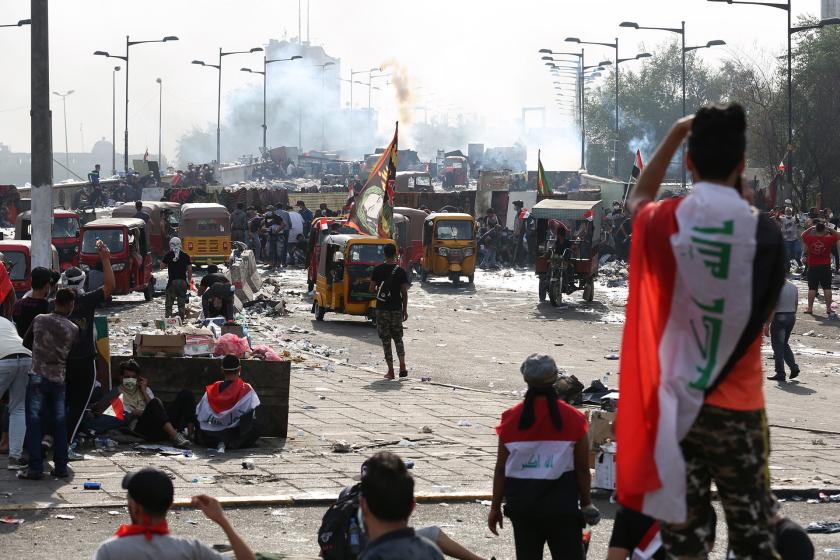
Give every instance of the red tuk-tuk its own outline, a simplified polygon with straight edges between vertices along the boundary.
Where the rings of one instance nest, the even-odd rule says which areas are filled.
[[[152,254],[155,259],[161,259],[168,250],[169,236],[168,218],[169,210],[163,206],[163,203],[151,201],[142,201],[142,205],[143,211],[149,214],[148,230],[149,246]],[[136,214],[135,202],[127,202],[115,208],[112,213],[112,217],[117,218],[133,218]]]
[[[322,243],[330,234],[330,226],[335,223],[342,225],[346,223],[346,219],[335,217],[315,217],[311,224],[308,245],[307,274],[307,283],[308,291],[311,292],[314,288],[316,283]]]
[[[428,215],[425,211],[404,207],[398,207],[394,208],[394,215],[399,214],[408,218],[407,239],[400,239],[398,243],[401,251],[400,260],[400,265],[407,271],[412,271],[419,272],[420,265],[424,254],[423,239],[423,225]],[[398,233],[402,234],[398,227]]]
[[[154,296],[155,280],[152,271],[152,258],[145,221],[138,218],[106,218],[92,221],[83,226],[80,241],[80,267],[87,273],[90,282],[89,289],[95,288],[98,282],[96,271],[101,274],[102,269],[95,242],[101,239],[111,252],[111,263],[115,278],[115,287],[112,295],[125,295],[134,292],[143,292],[146,301],[150,301]]]
[[[52,238],[52,244],[57,249],[60,266],[60,270],[64,270],[72,266],[78,266],[79,262],[78,250],[80,227],[80,217],[77,212],[57,209],[53,211]],[[26,211],[17,216],[15,227],[15,240],[31,240],[31,211]]]
[[[3,256],[3,260],[13,286],[16,296],[20,298],[31,289],[31,240],[0,240],[0,252]],[[59,271],[59,256],[55,246],[52,246],[52,270]]]

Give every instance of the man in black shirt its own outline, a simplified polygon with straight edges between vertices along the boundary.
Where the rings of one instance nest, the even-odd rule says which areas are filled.
[[[68,356],[66,371],[66,400],[68,411],[66,418],[68,441],[72,443],[82,416],[87,406],[93,390],[96,376],[95,359],[97,352],[94,337],[94,316],[97,308],[111,296],[115,286],[115,279],[110,260],[110,252],[102,240],[97,240],[96,245],[104,277],[103,286],[90,292],[85,291],[86,274],[76,267],[68,268],[62,275],[60,286],[76,290],[75,306],[69,318],[79,329],[79,334]],[[72,461],[75,454],[72,450],[70,456]]]
[[[143,209],[143,203],[138,200],[135,203],[136,214],[132,217],[141,219],[146,223],[147,227],[151,218],[149,213],[145,212]]]
[[[205,318],[223,316],[228,319],[233,319],[233,304],[229,280],[224,274],[220,273],[216,264],[207,266],[208,274],[203,277],[198,288],[198,293],[202,298],[202,307]]]
[[[174,236],[169,243],[170,249],[164,256],[161,262],[161,269],[165,264],[168,269],[168,280],[166,288],[165,311],[165,317],[172,317],[173,302],[178,302],[178,314],[183,322],[186,316],[187,292],[189,288],[191,277],[191,259],[189,255],[182,251],[182,241]]]
[[[35,316],[42,314],[49,313],[49,304],[47,297],[50,292],[51,286],[50,282],[52,274],[50,270],[44,267],[37,267],[31,270],[31,291],[21,299],[15,302],[12,313],[12,320],[14,321],[19,336],[24,337]]]
[[[372,273],[369,291],[377,293],[376,302],[376,321],[378,333],[382,342],[388,370],[385,379],[395,379],[391,343],[392,338],[396,348],[399,361],[399,376],[405,378],[408,374],[405,363],[405,351],[403,341],[403,328],[402,323],[407,320],[408,291],[409,281],[405,270],[398,266],[396,262],[396,246],[388,244],[384,248],[385,263],[377,266]]]

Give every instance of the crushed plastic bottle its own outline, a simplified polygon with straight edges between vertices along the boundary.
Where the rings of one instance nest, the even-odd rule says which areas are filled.
[[[224,442],[220,442],[216,448],[216,452],[220,454],[224,454],[226,451],[226,446]]]

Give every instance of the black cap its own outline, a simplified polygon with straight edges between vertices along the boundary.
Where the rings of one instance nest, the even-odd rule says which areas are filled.
[[[222,369],[227,372],[228,371],[232,372],[239,370],[241,366],[239,357],[233,354],[227,354],[222,361]]]
[[[126,474],[122,482],[122,488],[127,490],[129,497],[142,506],[147,513],[154,515],[161,515],[166,513],[172,504],[174,497],[174,489],[171,479],[163,472],[153,468],[145,468],[133,473]]]

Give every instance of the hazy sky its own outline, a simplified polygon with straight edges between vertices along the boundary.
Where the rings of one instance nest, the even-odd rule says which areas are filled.
[[[678,27],[683,18],[687,23],[687,42],[692,45],[723,38],[729,46],[699,52],[711,62],[735,51],[757,56],[784,52],[786,13],[777,9],[711,3],[704,0],[426,0],[410,2],[397,0],[311,0],[311,42],[323,44],[329,54],[341,58],[343,78],[349,77],[350,68],[368,69],[394,57],[407,68],[413,84],[421,87],[418,103],[478,113],[489,121],[510,122],[519,117],[522,106],[550,106],[554,90],[537,51],[541,46],[566,51],[563,39],[571,34],[585,40],[608,42],[619,36],[624,58],[671,37],[668,33],[617,28],[619,22],[630,19],[647,26]],[[52,0],[50,16],[51,91],[76,90],[67,100],[70,151],[89,151],[96,140],[111,137],[111,69],[122,61],[91,56],[96,49],[124,55],[126,33],[134,40],[155,39],[177,34],[179,42],[131,47],[130,153],[157,152],[157,77],[164,83],[163,154],[174,158],[177,137],[193,126],[215,121],[216,72],[189,64],[192,59],[212,59],[220,46],[232,51],[263,45],[268,39],[298,36],[298,0]],[[29,151],[30,32],[25,28],[0,28],[0,141],[16,151]],[[259,64],[260,53],[227,58],[223,81],[223,115],[225,98],[238,88],[259,84],[258,77],[240,72],[239,67]],[[0,23],[11,23],[29,17],[29,0],[0,0]],[[54,150],[64,150],[64,134],[60,98],[53,96]],[[117,74],[117,139],[122,143],[124,75]],[[819,15],[820,0],[793,0],[794,14]],[[587,46],[587,65],[612,56],[612,49]],[[392,93],[384,91],[374,95],[374,106],[392,107]],[[306,33],[306,0],[302,0],[304,38]],[[553,125],[563,118],[559,113],[548,113]],[[350,100],[345,86],[343,104]],[[357,99],[364,97],[360,87]]]

